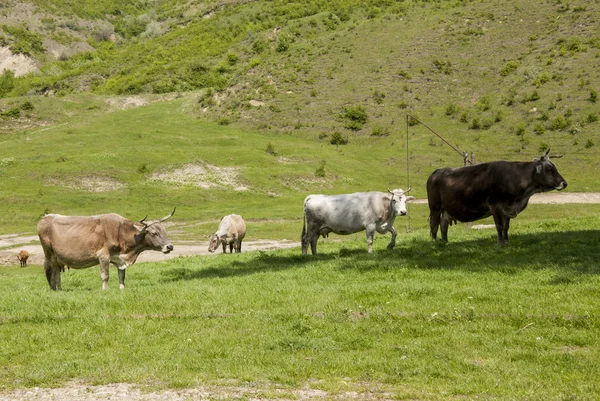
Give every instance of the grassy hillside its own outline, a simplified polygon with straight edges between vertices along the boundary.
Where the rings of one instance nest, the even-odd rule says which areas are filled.
[[[337,132],[351,141],[358,135],[390,135],[402,130],[405,112],[413,114],[439,129],[464,151],[474,152],[483,160],[506,158],[518,152],[534,152],[549,147],[575,158],[574,162],[591,162],[589,155],[599,143],[597,99],[600,88],[600,37],[597,31],[598,3],[581,1],[532,3],[525,1],[506,3],[440,1],[436,2],[372,2],[367,5],[352,0],[336,1],[202,3],[197,6],[178,1],[141,3],[125,1],[83,2],[82,7],[73,8],[69,3],[36,0],[30,3],[41,19],[55,21],[31,30],[44,39],[61,32],[69,36],[75,27],[89,25],[86,41],[94,50],[44,64],[41,73],[16,79],[7,95],[34,93],[64,94],[85,91],[106,94],[160,93],[201,90],[203,94],[194,112],[213,120],[276,132],[290,132],[303,136],[327,138]],[[5,42],[14,44],[15,36],[4,29]],[[504,145],[499,149],[490,138],[502,136]]]
[[[597,96],[600,85],[600,38],[596,29],[599,4],[586,2],[545,2],[534,5],[524,1],[502,4],[483,2],[352,2],[205,2],[194,5],[178,1],[158,2],[103,1],[78,3],[35,0],[0,9],[1,42],[17,52],[25,37],[40,45],[21,51],[39,59],[41,72],[17,77],[6,71],[0,79],[0,197],[5,206],[0,232],[29,231],[43,212],[86,213],[117,211],[132,218],[148,213],[162,216],[178,205],[177,220],[211,221],[234,209],[258,219],[300,219],[303,196],[316,192],[332,193],[413,186],[416,197],[425,197],[424,181],[436,167],[462,165],[462,157],[408,115],[432,127],[462,152],[474,153],[478,162],[498,159],[531,160],[547,148],[564,157],[556,162],[571,191],[599,191],[597,147],[600,143]],[[55,58],[50,50],[58,42],[74,52]]]

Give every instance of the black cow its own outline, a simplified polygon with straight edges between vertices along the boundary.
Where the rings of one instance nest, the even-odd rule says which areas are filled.
[[[454,221],[469,222],[493,216],[498,236],[498,244],[507,244],[510,219],[515,217],[526,208],[529,198],[536,193],[549,191],[554,189],[561,190],[567,187],[567,183],[558,172],[556,167],[548,158],[548,151],[539,159],[529,162],[496,161],[458,168],[439,168],[431,174],[427,181],[428,202],[430,210],[430,231],[432,238],[436,240],[438,227],[441,227],[442,240],[447,241],[448,226]]]

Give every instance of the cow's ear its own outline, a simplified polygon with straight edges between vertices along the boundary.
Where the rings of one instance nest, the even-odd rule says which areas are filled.
[[[407,196],[406,199],[407,203],[408,202],[412,201],[416,199],[414,196]]]
[[[541,173],[542,169],[542,167],[541,163],[537,163],[539,164],[536,164],[536,171],[538,174]]]

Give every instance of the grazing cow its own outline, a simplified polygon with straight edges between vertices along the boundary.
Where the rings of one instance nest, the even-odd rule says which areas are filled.
[[[317,242],[319,235],[325,237],[331,232],[341,235],[351,234],[366,230],[366,235],[369,253],[372,253],[372,244],[375,231],[381,234],[391,232],[392,236],[391,241],[386,248],[390,249],[394,248],[397,233],[393,226],[396,216],[406,216],[406,202],[414,199],[414,197],[405,195],[409,190],[396,189],[387,193],[381,192],[363,192],[328,196],[324,195],[310,195],[305,198],[304,205],[304,221],[302,235],[302,254],[306,256],[309,244],[313,255],[317,254]]]
[[[242,241],[246,233],[246,225],[241,215],[232,214],[224,216],[220,222],[217,232],[209,236],[209,244],[208,251],[212,253],[218,248],[220,243],[222,246],[223,253],[226,253],[227,244],[229,245],[230,253],[233,253],[234,248],[236,253],[241,253]]]
[[[458,168],[442,168],[433,172],[427,180],[427,190],[430,213],[430,231],[432,238],[436,240],[438,227],[441,227],[442,241],[447,241],[448,226],[454,221],[469,222],[493,216],[500,246],[507,243],[510,219],[515,217],[526,208],[529,198],[536,193],[549,191],[554,189],[561,190],[567,187],[567,183],[558,172],[556,166],[549,160],[548,151],[539,159],[529,162],[496,161]]]
[[[159,220],[146,222],[146,216],[137,224],[116,214],[105,214],[93,216],[66,216],[51,214],[44,216],[38,224],[37,230],[45,256],[44,266],[47,279],[52,290],[62,290],[60,273],[64,271],[65,266],[76,269],[88,268],[99,264],[103,290],[108,288],[109,270],[110,263],[118,268],[120,288],[124,289],[125,269],[135,262],[140,253],[146,250],[152,250],[161,251],[166,254],[173,250],[173,246],[169,240],[162,222],[174,215],[175,208],[171,214]]]
[[[21,250],[17,256],[18,259],[21,267],[26,267],[27,265],[27,261],[29,257],[29,253],[25,250]]]

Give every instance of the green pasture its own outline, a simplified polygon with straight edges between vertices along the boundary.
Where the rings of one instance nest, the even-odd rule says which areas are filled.
[[[451,227],[449,244],[433,243],[421,223],[407,234],[398,218],[399,238],[395,250],[384,250],[390,236],[376,236],[374,255],[367,254],[363,235],[320,239],[320,255],[302,257],[299,249],[197,257],[183,257],[160,263],[140,263],[129,267],[126,290],[118,291],[115,269],[107,291],[102,291],[98,268],[63,273],[63,292],[50,292],[40,266],[0,268],[0,336],[5,339],[0,346],[0,388],[60,386],[73,379],[95,384],[126,382],[155,387],[188,387],[201,384],[250,383],[265,388],[317,388],[333,394],[343,391],[384,391],[398,399],[528,399],[537,400],[596,399],[600,393],[598,384],[600,349],[597,333],[600,328],[598,301],[600,285],[597,246],[600,233],[599,206],[532,206],[522,214],[533,218],[514,221],[510,246],[497,247],[494,231]]]
[[[198,98],[193,93],[170,100],[148,97],[148,105],[122,110],[110,105],[126,99],[81,95],[68,96],[61,99],[43,98],[11,100],[16,104],[29,101],[33,104],[32,128],[0,134],[0,198],[3,208],[0,218],[0,234],[19,233],[34,233],[37,222],[44,213],[82,215],[115,212],[134,220],[164,216],[177,206],[172,222],[188,227],[195,236],[199,226],[214,224],[225,214],[237,213],[263,227],[270,221],[302,220],[302,200],[310,193],[342,193],[412,187],[411,195],[426,199],[425,181],[432,171],[443,166],[461,166],[462,159],[448,148],[438,153],[427,145],[433,135],[423,127],[411,127],[408,157],[405,132],[399,131],[387,137],[358,137],[349,144],[337,146],[316,138],[279,133],[275,134],[245,130],[196,118],[191,111]],[[555,163],[569,184],[568,191],[600,190],[592,161],[573,162],[566,156]],[[205,167],[204,179],[215,186],[206,189],[193,180],[180,182],[155,180],[157,174],[172,175],[189,165]],[[514,156],[508,160],[531,160],[540,154],[532,152],[525,156]],[[280,238],[276,229],[265,229],[263,238]],[[500,148],[503,139],[499,137],[494,139]],[[232,180],[227,178],[227,171],[234,171]]]

